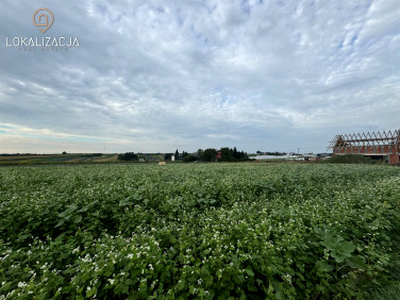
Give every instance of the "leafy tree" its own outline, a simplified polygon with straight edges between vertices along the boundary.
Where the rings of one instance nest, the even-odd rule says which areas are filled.
[[[136,161],[138,160],[138,156],[135,153],[131,152],[126,152],[128,153],[120,154],[118,156],[118,160],[129,161]]]
[[[225,148],[221,148],[221,159],[219,160],[227,162],[232,161],[233,161],[233,153],[232,149],[231,149],[227,147],[223,147]]]
[[[240,161],[244,161],[249,159],[247,153],[243,151],[242,151],[238,153],[238,160]]]
[[[212,162],[216,161],[217,150],[213,148],[209,148],[203,151],[201,156],[203,161],[208,162]]]
[[[233,152],[232,154],[234,159],[236,160],[240,159],[239,158],[238,152],[236,147],[234,147]]]
[[[201,161],[202,159],[203,150],[202,149],[198,149],[197,152],[197,159]]]

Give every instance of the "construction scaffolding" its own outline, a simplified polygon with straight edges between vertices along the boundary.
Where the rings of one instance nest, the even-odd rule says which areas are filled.
[[[352,134],[336,135],[334,139],[330,143],[328,149],[333,150],[333,155],[354,154],[361,154],[365,156],[378,156],[382,157],[392,164],[399,163],[400,159],[399,157],[400,153],[400,130],[389,131],[382,131]]]

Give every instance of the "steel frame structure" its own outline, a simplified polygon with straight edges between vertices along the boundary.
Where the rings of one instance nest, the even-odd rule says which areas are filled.
[[[330,144],[327,149],[331,149],[334,155],[347,154],[362,154],[366,156],[388,156],[388,161],[391,163],[399,163],[400,147],[400,130],[396,130],[382,131],[373,132],[338,135],[330,142]]]

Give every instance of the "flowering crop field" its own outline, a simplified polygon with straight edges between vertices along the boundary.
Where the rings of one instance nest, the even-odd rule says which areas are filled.
[[[0,167],[0,299],[85,299],[89,298],[110,299],[335,299],[367,298],[368,289],[389,280],[392,267],[399,262],[400,229],[400,168],[373,165],[271,164],[244,163],[240,164],[173,164],[162,166],[148,164],[116,165],[9,167]]]

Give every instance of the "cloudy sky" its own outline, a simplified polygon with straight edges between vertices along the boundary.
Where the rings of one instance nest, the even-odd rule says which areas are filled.
[[[258,150],[279,151],[323,152],[335,134],[400,128],[400,2],[396,0],[340,1],[336,0],[306,1],[261,0],[221,1],[212,0],[180,1],[133,0],[125,1],[74,1],[0,0],[0,153],[21,152],[55,153],[66,152],[168,152],[178,150],[194,151],[199,148],[235,146],[250,153]],[[15,37],[78,37],[80,46],[66,49],[26,51],[5,44]],[[38,8],[47,8],[54,13],[54,23],[43,35],[33,23],[32,16]]]

